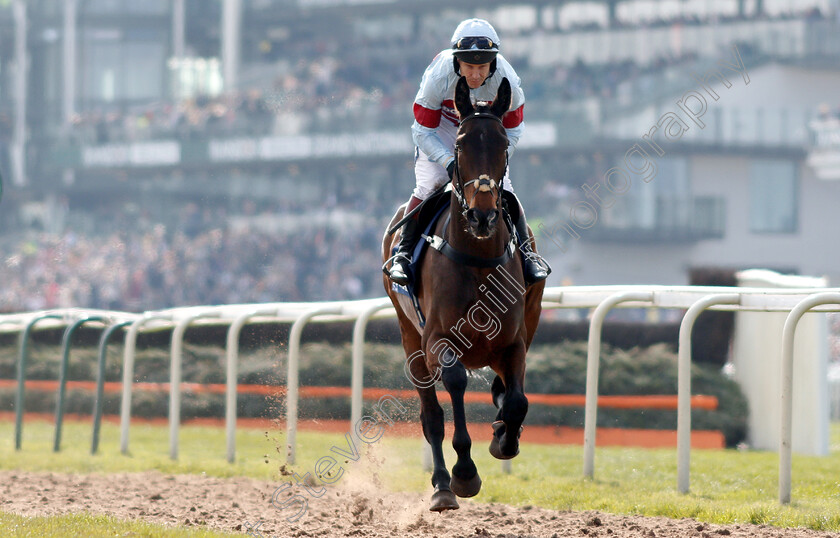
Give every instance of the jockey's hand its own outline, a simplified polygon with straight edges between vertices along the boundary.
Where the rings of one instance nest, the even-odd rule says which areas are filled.
[[[451,179],[453,179],[455,171],[455,159],[452,159],[448,165],[447,164],[446,170],[451,181]]]

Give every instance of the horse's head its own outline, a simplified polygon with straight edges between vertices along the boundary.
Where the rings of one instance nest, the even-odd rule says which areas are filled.
[[[501,190],[507,167],[507,156],[508,138],[501,118],[508,111],[511,101],[511,89],[509,81],[505,78],[500,85],[496,98],[490,105],[480,103],[474,107],[470,99],[469,87],[465,78],[461,77],[457,84],[455,94],[455,105],[461,119],[455,146],[456,165],[453,180],[453,190],[456,194],[472,235],[480,239],[490,238],[495,232],[501,212]]]

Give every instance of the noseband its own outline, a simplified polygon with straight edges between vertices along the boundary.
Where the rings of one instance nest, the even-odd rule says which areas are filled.
[[[474,185],[476,194],[479,192],[485,192],[501,188],[504,175],[501,180],[497,180],[486,174],[481,174],[478,178],[470,179],[464,182],[460,172],[460,167],[458,161],[458,156],[460,152],[460,148],[456,144],[455,159],[455,179],[453,191],[456,197],[462,210],[462,214],[466,219],[466,214],[469,209],[470,203],[466,198],[465,193],[465,187],[471,183]],[[488,112],[474,112],[461,120],[460,125],[462,125],[471,119],[482,118],[494,120],[502,125],[502,120],[497,116]],[[508,153],[506,149],[505,154],[505,175],[508,167]],[[501,210],[501,196],[497,194],[497,209]]]

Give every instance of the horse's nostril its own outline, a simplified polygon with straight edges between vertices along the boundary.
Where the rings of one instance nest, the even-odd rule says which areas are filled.
[[[466,214],[468,222],[472,225],[474,225],[474,226],[479,224],[478,214],[476,210],[474,209],[469,209]]]
[[[488,222],[491,226],[496,223],[497,220],[499,216],[499,212],[496,210],[494,210],[489,212],[488,218]]]

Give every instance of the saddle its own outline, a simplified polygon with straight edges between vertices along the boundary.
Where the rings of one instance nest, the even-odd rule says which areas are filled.
[[[418,241],[412,248],[412,260],[408,268],[409,281],[405,286],[391,282],[392,289],[410,299],[417,315],[420,327],[425,327],[425,318],[422,312],[416,292],[420,263],[428,247],[431,246],[448,257],[466,265],[485,267],[494,267],[506,262],[518,250],[517,246],[523,243],[512,222],[519,217],[519,208],[516,200],[503,191],[502,204],[503,219],[511,235],[511,239],[503,255],[489,260],[477,258],[458,252],[451,248],[445,240],[433,234],[437,222],[450,206],[451,200],[451,185],[447,185],[445,189],[435,194],[425,202],[418,215],[419,225],[422,232]],[[394,247],[391,254],[395,254],[398,248]],[[524,258],[525,254],[520,251],[520,255]]]

